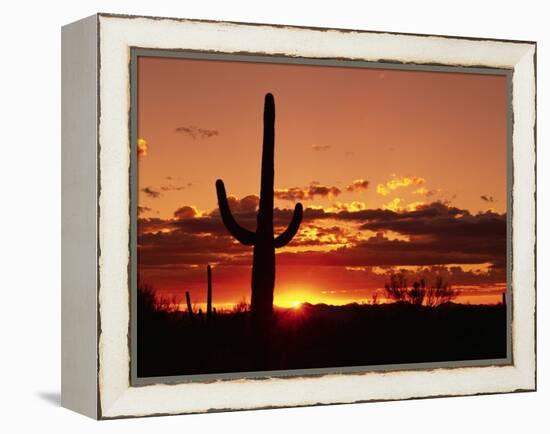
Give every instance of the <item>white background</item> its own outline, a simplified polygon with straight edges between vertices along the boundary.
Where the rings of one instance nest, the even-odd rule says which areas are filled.
[[[340,0],[331,3],[287,1],[208,1],[193,2],[156,0],[55,2],[21,1],[2,4],[0,83],[0,175],[1,179],[0,246],[1,263],[0,354],[0,430],[7,433],[28,431],[142,433],[179,431],[300,432],[332,433],[349,428],[352,432],[462,433],[466,432],[535,433],[549,432],[550,381],[545,367],[549,365],[549,325],[548,268],[543,262],[548,254],[549,184],[547,137],[549,91],[548,86],[550,45],[548,15],[543,1],[399,1],[355,2]],[[538,41],[538,336],[538,392],[517,394],[288,409],[95,422],[60,407],[60,26],[99,11],[106,12],[269,23],[528,40]]]

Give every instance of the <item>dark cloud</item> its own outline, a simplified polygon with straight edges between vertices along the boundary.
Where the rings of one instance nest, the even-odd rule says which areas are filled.
[[[482,195],[483,196],[480,196],[481,199],[486,202],[491,203],[495,202],[493,196]]]
[[[231,210],[236,214],[243,213],[255,212],[258,208],[259,204],[259,196],[255,195],[249,195],[239,199],[232,196],[228,196],[228,203]]]
[[[341,190],[335,186],[326,186],[315,183],[311,183],[310,186],[304,188],[294,187],[283,189],[275,189],[274,194],[277,199],[290,201],[294,202],[302,200],[313,200],[316,196],[321,197],[326,197],[328,196],[335,197],[341,194]]]
[[[347,186],[346,189],[349,192],[353,192],[362,190],[366,190],[369,186],[369,181],[362,179],[357,179]]]
[[[177,185],[170,184],[162,186],[161,185],[160,189],[165,192],[168,191],[180,191],[185,189],[187,187],[184,185]]]
[[[428,190],[427,188],[423,187],[419,187],[412,192],[412,194],[425,196],[426,197],[430,197],[434,196],[437,192],[436,190]]]
[[[153,210],[152,209],[148,207],[144,206],[138,206],[138,210],[137,208],[138,214],[149,212]]]
[[[197,212],[196,208],[195,208],[191,206],[183,206],[179,208],[174,212],[174,217],[178,219],[183,220],[192,218],[196,217],[198,213]]]
[[[399,212],[391,211],[377,218],[371,218],[366,222],[362,224],[360,228],[376,231],[389,230],[406,235],[416,235],[429,236],[433,238],[459,238],[471,237],[481,240],[487,237],[499,237],[505,240],[506,234],[506,215],[489,212],[472,215],[469,211],[447,206],[439,202],[420,206],[415,211]]]
[[[174,129],[176,132],[185,134],[194,139],[202,139],[211,138],[220,135],[218,130],[207,129],[201,128],[194,126],[180,126]]]
[[[306,208],[300,230],[291,243],[291,247],[300,248],[300,252],[286,251],[277,253],[277,263],[284,266],[313,267],[394,267],[408,266],[435,267],[447,264],[492,264],[487,275],[496,282],[505,280],[506,270],[506,215],[489,212],[476,214],[441,202],[435,202],[411,211],[394,211],[378,209],[330,212],[322,209]],[[174,267],[188,265],[204,265],[209,262],[245,266],[250,264],[251,248],[241,245],[231,237],[224,226],[216,209],[207,214],[199,215],[193,206],[181,206],[174,214],[174,219],[140,218],[138,222],[140,261],[150,267]],[[237,222],[251,231],[256,227],[258,196],[247,196],[241,199],[228,197],[229,205]],[[288,224],[292,216],[292,209],[274,208],[275,233],[280,233]],[[316,246],[332,246],[332,251],[319,251]],[[460,281],[467,281],[468,275],[463,275]],[[397,238],[391,234],[400,234]]]
[[[311,148],[315,151],[326,151],[330,149],[332,147],[329,145],[312,145]]]
[[[160,232],[143,234],[139,237],[138,244],[139,253],[138,258],[140,267],[159,268],[179,267],[183,265],[205,265],[209,263],[222,261],[229,263],[239,255],[250,255],[250,249],[238,243],[229,235],[213,236],[206,236],[181,230],[175,230],[170,232]]]
[[[145,187],[141,189],[141,191],[151,198],[159,198],[161,195],[161,193],[153,188],[151,187]]]
[[[151,217],[153,218],[138,218],[138,237],[148,233],[153,233],[165,230],[170,230],[174,228],[174,221],[170,220],[160,219],[162,218]]]
[[[275,198],[283,200],[293,201],[306,200],[307,194],[306,190],[299,187],[293,187],[285,189],[275,189],[274,194]]]

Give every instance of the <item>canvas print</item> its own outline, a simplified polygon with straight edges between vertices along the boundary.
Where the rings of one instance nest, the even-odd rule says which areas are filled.
[[[193,378],[208,375],[275,375],[422,366],[453,366],[507,363],[510,352],[509,281],[509,76],[498,71],[457,69],[421,70],[401,65],[306,64],[287,62],[202,58],[156,54],[137,57],[132,151],[135,155],[135,266],[133,270],[136,336],[133,357],[138,378]]]

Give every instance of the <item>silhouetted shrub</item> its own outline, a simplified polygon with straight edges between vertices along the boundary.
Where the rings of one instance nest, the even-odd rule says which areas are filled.
[[[406,294],[407,299],[411,304],[421,306],[423,302],[426,295],[426,289],[425,280],[421,279],[420,281],[414,281],[412,289],[408,290]]]
[[[441,276],[436,277],[434,285],[428,288],[424,278],[414,282],[411,288],[408,287],[407,281],[403,274],[392,274],[390,277],[390,282],[385,284],[386,297],[397,302],[405,302],[419,306],[424,305],[434,307],[447,303],[455,299],[461,293],[457,290],[454,290],[448,282],[445,282]]]
[[[146,284],[138,287],[137,301],[138,311],[139,312],[144,314],[149,313],[153,313],[157,311],[157,304],[155,292],[151,286]]]
[[[405,301],[406,296],[407,292],[407,282],[403,275],[404,274],[392,274],[390,277],[390,282],[385,285],[386,297],[395,301]]]
[[[138,294],[137,298],[138,304],[138,312],[141,312],[145,314],[149,313],[166,312],[174,312],[180,309],[175,295],[170,298],[164,297],[158,297],[153,287],[147,284],[145,284],[138,287]]]
[[[243,298],[235,305],[233,307],[231,311],[233,313],[245,313],[249,311],[250,311],[250,305],[245,298]]]
[[[460,291],[452,289],[451,285],[443,280],[442,276],[437,276],[435,280],[435,285],[427,290],[426,295],[426,305],[432,307],[438,306],[449,302],[455,299],[460,293]]]

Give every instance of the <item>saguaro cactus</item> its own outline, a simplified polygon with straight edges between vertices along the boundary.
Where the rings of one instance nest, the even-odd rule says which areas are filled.
[[[224,224],[227,229],[241,244],[253,246],[253,260],[251,286],[251,310],[253,318],[265,326],[269,324],[273,307],[273,297],[275,281],[275,249],[287,245],[292,239],[298,230],[302,219],[303,208],[300,202],[296,204],[290,224],[285,231],[275,237],[273,224],[274,186],[274,141],[275,105],[273,95],[269,93],[265,95],[264,112],[264,122],[259,209],[257,217],[257,227],[255,232],[245,229],[238,224],[231,213],[228,203],[224,183],[220,178],[216,182],[216,188],[220,213]]]
[[[186,294],[186,299],[187,309],[188,315],[191,320],[193,320],[194,316],[192,307],[190,295],[189,291],[186,291],[185,296]]]
[[[207,264],[207,311],[206,316],[207,320],[211,319],[212,315],[212,277],[211,266]]]

